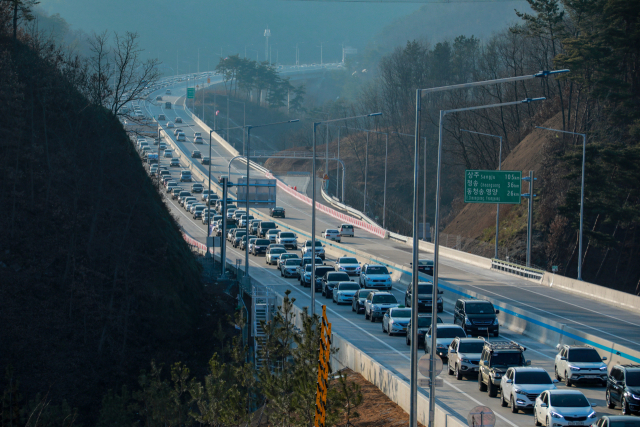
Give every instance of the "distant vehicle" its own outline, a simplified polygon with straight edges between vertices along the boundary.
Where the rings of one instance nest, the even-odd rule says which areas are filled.
[[[175,123],[183,123],[182,118],[180,117],[176,117],[174,120]]]
[[[165,109],[172,109],[172,105],[171,102],[165,102]]]
[[[157,96],[156,99],[156,101],[162,101],[162,96]]]
[[[191,171],[187,170],[183,170],[181,171],[180,182],[191,182],[192,180]]]
[[[270,209],[270,216],[273,217],[280,217],[285,218],[285,209],[281,207],[275,207]]]
[[[161,114],[158,116],[158,120],[166,120],[166,118],[165,114]]]
[[[341,237],[354,237],[355,235],[353,226],[349,224],[340,224],[342,225],[338,226],[338,231]]]
[[[204,144],[204,141],[202,137],[200,136],[196,136],[194,139],[194,144]]]
[[[356,258],[352,257],[344,256],[346,257],[341,257],[337,259],[336,264],[336,268],[340,271],[345,272],[350,275],[360,275],[361,269],[360,261],[359,263]]]
[[[186,135],[183,133],[179,133],[177,136],[177,141],[184,141],[182,142],[186,141]]]
[[[175,127],[173,122],[169,122],[166,124],[167,128],[173,128]]]
[[[203,185],[199,183],[193,183],[191,191],[194,193],[201,193],[203,190]]]
[[[180,164],[179,159],[175,158],[172,158],[170,162],[170,167],[180,167]]]
[[[166,95],[171,95],[171,90],[169,89],[168,88],[165,92]]]
[[[193,158],[201,158],[202,156],[201,157],[201,152],[198,150],[193,150],[191,156]]]
[[[202,158],[201,163],[201,164],[205,165],[209,165],[210,163],[210,158],[206,156]]]
[[[173,157],[172,150],[165,150],[163,157],[167,158],[171,158]]]
[[[338,230],[334,229],[327,229],[322,233],[322,237],[323,237],[329,240],[335,241],[339,243],[341,240],[341,235],[340,235]]]

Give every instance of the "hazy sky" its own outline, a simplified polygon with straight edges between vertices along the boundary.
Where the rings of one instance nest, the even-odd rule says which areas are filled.
[[[301,62],[320,62],[320,43],[324,41],[323,56],[325,62],[341,60],[341,43],[362,49],[377,32],[397,18],[408,14],[419,8],[420,4],[319,3],[315,2],[272,0],[177,0],[41,0],[41,8],[50,14],[58,13],[76,29],[82,29],[87,32],[107,30],[122,32],[135,31],[139,33],[144,47],[155,55],[159,55],[168,66],[195,69],[197,65],[198,48],[200,48],[200,70],[206,68],[208,61],[217,62],[222,48],[222,55],[240,53],[243,57],[246,45],[248,57],[265,60],[265,42],[264,31],[268,26],[271,30],[271,54],[274,63],[277,55],[280,63],[293,63],[295,59],[295,44],[299,43]]]

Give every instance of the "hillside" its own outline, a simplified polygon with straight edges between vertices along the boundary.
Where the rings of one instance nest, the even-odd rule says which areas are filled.
[[[65,400],[71,408],[78,408],[83,425],[92,425],[105,391],[135,382],[136,376],[153,359],[165,363],[196,358],[201,351],[207,360],[211,353],[210,341],[197,336],[204,309],[215,310],[227,300],[208,297],[201,282],[201,267],[183,240],[178,225],[163,204],[119,120],[103,108],[91,103],[81,92],[76,63],[65,62],[63,56],[24,35],[16,44],[8,35],[0,34],[0,127],[4,136],[0,151],[0,215],[4,223],[0,230],[0,359],[0,389],[9,392],[14,406],[28,408],[39,402],[56,409]]]

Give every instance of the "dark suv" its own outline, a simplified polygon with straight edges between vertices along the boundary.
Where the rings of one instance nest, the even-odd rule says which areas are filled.
[[[454,310],[454,323],[459,325],[464,329],[468,336],[487,336],[491,334],[495,337],[499,337],[499,324],[497,316],[500,310],[496,310],[491,302],[487,301],[472,299],[457,299]]]
[[[496,397],[500,386],[502,377],[510,367],[530,366],[531,362],[526,361],[523,354],[526,348],[513,341],[486,341],[483,348],[479,364],[479,369],[478,382],[480,391],[488,391],[489,397]]]
[[[419,312],[426,311],[430,313],[432,309],[432,302],[433,284],[430,282],[418,282],[418,302],[417,306]],[[405,306],[411,307],[413,302],[412,295],[412,288],[413,284],[409,284],[405,292]],[[439,296],[437,299],[437,310],[439,313],[443,312],[443,299]],[[442,294],[443,292],[439,290],[438,295]]]
[[[322,295],[328,298],[333,298],[333,289],[338,283],[352,281],[347,273],[343,271],[342,272],[330,271],[323,276],[322,281]]]
[[[612,409],[619,405],[622,409],[622,415],[629,415],[640,412],[640,365],[636,364],[634,365],[615,365],[609,374],[606,389],[606,401],[608,408]]]

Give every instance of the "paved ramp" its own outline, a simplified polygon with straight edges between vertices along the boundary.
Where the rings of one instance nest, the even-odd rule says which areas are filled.
[[[276,177],[285,183],[290,187],[297,187],[297,191],[306,194],[307,188],[310,186],[311,178],[310,174],[302,175],[304,174],[277,174]]]

